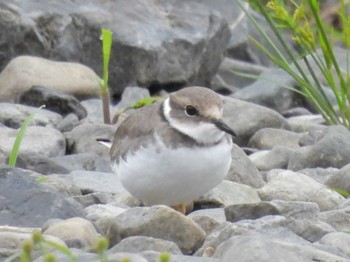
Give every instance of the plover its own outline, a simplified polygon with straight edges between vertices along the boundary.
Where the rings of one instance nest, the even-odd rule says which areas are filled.
[[[123,185],[133,196],[147,205],[161,204],[171,206],[184,212],[184,205],[209,191],[221,182],[228,172],[231,162],[232,136],[236,133],[222,121],[223,113],[223,103],[219,95],[209,89],[202,87],[187,87],[171,94],[164,100],[138,110],[123,121],[115,133],[110,151],[110,155],[113,169],[120,178]]]

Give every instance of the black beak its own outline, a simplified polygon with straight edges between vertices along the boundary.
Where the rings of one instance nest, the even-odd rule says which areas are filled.
[[[233,130],[221,120],[214,120],[213,123],[214,123],[216,127],[225,132],[231,135],[232,136],[237,136]]]

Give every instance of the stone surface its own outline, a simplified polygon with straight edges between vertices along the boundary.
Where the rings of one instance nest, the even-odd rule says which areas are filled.
[[[74,95],[78,97],[96,96],[99,94],[100,88],[97,75],[89,68],[83,65],[75,63],[59,62],[53,61],[38,57],[30,56],[20,56],[13,59],[4,69],[0,74],[0,101],[11,102],[16,102],[22,94],[33,86],[45,86],[65,93]]]
[[[66,141],[62,133],[55,129],[46,127],[38,126],[29,126],[26,131],[20,146],[19,152],[25,154],[36,154],[41,155],[47,157],[52,157],[64,155],[66,151]],[[17,135],[19,130],[5,127],[0,127],[0,148],[7,153],[11,152]]]
[[[87,153],[82,153],[60,156],[51,158],[52,161],[59,165],[63,165],[67,169],[71,171],[85,170],[90,171],[94,171],[108,173],[112,173],[109,157],[102,157],[92,152],[85,152]]]
[[[19,128],[28,116],[38,108],[19,104],[15,104],[2,102],[0,104],[0,123],[8,127],[13,128]],[[58,126],[62,120],[62,116],[54,112],[44,109],[42,109],[35,113],[31,126],[32,125],[54,127]]]
[[[256,190],[248,186],[229,181],[225,180],[220,183],[220,184],[210,191],[204,195],[198,198],[194,202],[198,206],[205,205],[217,207],[224,207],[235,204],[248,203],[256,203],[261,202]]]
[[[265,150],[257,151],[257,152],[250,155],[249,154],[249,158],[258,170],[263,171],[267,171],[275,169],[287,169],[288,164],[291,156],[295,150],[284,146],[275,146],[273,149],[269,150]]]
[[[350,257],[350,235],[349,233],[339,232],[333,232],[324,236],[320,239],[318,243],[330,246],[336,248],[336,249]]]
[[[227,221],[232,222],[236,222],[245,219],[256,219],[264,216],[273,215],[279,215],[279,213],[276,207],[268,202],[263,201],[258,203],[240,204],[236,204],[229,206],[225,208],[225,214]]]
[[[286,130],[281,129],[269,128],[265,128],[260,130],[254,134],[249,141],[248,146],[256,148],[262,150],[267,149],[271,149],[276,146],[282,146],[294,148],[299,148],[299,141],[302,135],[297,133]]]
[[[350,132],[343,126],[329,126],[324,130],[316,140],[315,144],[308,146],[303,147],[299,150],[294,153],[291,157],[288,165],[288,169],[295,170],[299,170],[305,168],[323,167],[324,168],[329,167],[333,167],[340,168],[350,163]]]
[[[350,192],[350,163],[342,168],[335,174],[329,178],[326,182],[326,185],[333,189],[337,189],[347,191],[345,192]]]
[[[72,130],[68,132],[64,133],[67,141],[67,150],[72,154],[92,152],[100,155],[109,156],[109,149],[105,146],[96,141],[97,138],[111,139],[115,132],[116,128],[113,126],[105,124],[95,124],[85,123],[76,127]]]
[[[132,236],[126,238],[122,240],[116,245],[109,250],[109,254],[114,253],[123,252],[134,253],[138,253],[149,250],[161,252],[167,252],[171,254],[178,255],[182,255],[182,253],[178,246],[174,243],[170,241],[155,238],[151,237],[139,236]]]
[[[233,256],[238,261],[259,261],[263,262],[278,261],[294,262],[305,261],[335,261],[344,262],[349,260],[343,257],[332,254],[315,248],[309,245],[294,243],[276,238],[267,238],[263,235],[259,234],[252,235],[234,236],[220,245],[214,253],[214,258],[220,258],[220,261],[225,262],[232,261]]]
[[[350,206],[337,210],[332,210],[324,212],[320,212],[319,219],[327,223],[332,226],[338,231],[347,231],[349,230],[350,212]]]
[[[13,169],[4,167],[0,167],[0,194],[1,206],[3,207],[0,212],[0,225],[25,226],[39,227],[50,218],[59,218],[64,219],[77,216],[82,217],[85,215],[84,211],[79,204],[68,199],[59,194],[52,191],[19,169]]]
[[[64,241],[68,247],[72,248],[72,247],[81,249],[86,250],[93,250],[96,246],[99,239],[99,235],[91,222],[85,219],[77,217],[72,218],[57,222],[51,225],[46,229],[43,232],[44,235],[49,235],[54,236]]]
[[[305,175],[296,172],[279,170],[281,171],[273,171],[268,173],[267,178],[268,180],[266,185],[262,188],[258,189],[258,193],[262,200],[268,201],[272,200],[301,201],[308,201],[317,203],[321,211],[337,209],[344,200],[344,198],[337,193],[329,189],[322,184],[319,183]]]
[[[120,94],[123,88],[128,85],[137,83],[142,86],[176,84],[202,84],[209,83],[221,61],[230,36],[230,31],[226,21],[217,13],[200,3],[184,1],[149,1],[137,0],[131,5],[127,2],[107,1],[103,2],[91,0],[88,5],[82,0],[74,2],[65,0],[53,5],[48,5],[46,1],[35,1],[26,3],[16,2],[11,5],[4,3],[2,8],[12,15],[6,21],[6,27],[8,31],[16,30],[16,35],[10,34],[2,37],[0,42],[7,43],[14,42],[13,36],[23,45],[3,45],[2,49],[7,55],[3,57],[3,63],[8,61],[10,57],[24,50],[33,55],[43,56],[58,60],[78,61],[89,66],[101,74],[101,57],[100,28],[110,28],[113,33],[113,43],[111,53],[116,55],[110,61],[109,81],[111,94]],[[26,17],[25,21],[20,23],[22,15]],[[46,86],[51,86],[45,83],[35,83]],[[73,74],[67,70],[75,78],[80,74]],[[96,85],[98,88],[98,80],[95,76]],[[13,8],[19,11],[14,12]]]
[[[243,184],[256,188],[262,187],[265,184],[257,169],[244,152],[241,148],[234,144],[233,145],[232,150],[231,155],[232,153],[232,160],[229,172],[225,178],[227,180]]]
[[[223,97],[224,105],[224,119],[226,123],[230,126],[241,139],[246,138],[247,140],[260,129],[269,127],[274,128],[282,128],[287,125],[287,121],[278,113],[268,108],[251,103],[232,98],[227,97]]]
[[[171,209],[165,206],[155,206],[151,207],[138,207],[130,209],[126,211],[117,217],[111,222],[109,231],[107,235],[112,246],[120,242],[124,238],[137,235],[158,238],[174,242],[178,245],[182,252],[187,253],[191,253],[200,247],[205,237],[205,232],[194,222],[190,219]]]
[[[20,103],[23,104],[35,107],[39,107],[44,104],[47,109],[60,114],[60,115],[65,116],[71,113],[75,114],[79,119],[85,118],[87,115],[87,111],[79,102],[74,96],[63,93],[56,90],[41,86],[32,86],[30,89],[22,94],[19,100]]]

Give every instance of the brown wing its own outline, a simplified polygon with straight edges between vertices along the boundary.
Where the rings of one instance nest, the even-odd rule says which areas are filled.
[[[110,152],[110,156],[112,161],[117,161],[118,164],[120,158],[124,157],[129,151],[134,152],[141,146],[145,146],[148,142],[146,138],[155,131],[156,127],[155,123],[159,123],[156,125],[166,125],[165,120],[161,117],[160,110],[161,106],[161,102],[157,102],[149,106],[139,109],[122,122],[122,123],[118,128],[113,138],[113,143]]]

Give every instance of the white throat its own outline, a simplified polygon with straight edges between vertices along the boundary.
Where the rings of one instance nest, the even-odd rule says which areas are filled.
[[[163,103],[163,112],[166,119],[173,128],[182,133],[190,137],[199,143],[206,144],[213,144],[219,142],[225,135],[225,133],[216,127],[213,123],[207,122],[198,122],[200,123],[192,122],[188,122],[184,123],[176,119],[171,117],[170,113],[172,109],[170,105],[170,101],[168,97]]]

